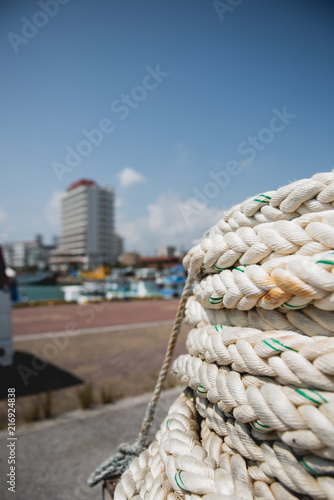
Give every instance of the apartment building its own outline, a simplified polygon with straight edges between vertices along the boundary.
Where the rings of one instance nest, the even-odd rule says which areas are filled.
[[[93,269],[103,264],[114,264],[116,259],[114,231],[114,190],[110,187],[100,186],[93,180],[82,179],[70,185],[62,199],[61,208],[61,232],[59,246],[50,259],[50,265],[53,270],[62,271],[67,271],[71,269]]]

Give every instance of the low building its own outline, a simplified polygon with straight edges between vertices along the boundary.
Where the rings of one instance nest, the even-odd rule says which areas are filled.
[[[138,260],[138,266],[143,267],[154,268],[158,269],[163,268],[167,268],[172,267],[176,265],[181,264],[181,260],[180,257],[172,256],[148,256],[146,257],[140,257]]]
[[[3,251],[6,263],[9,266],[18,269],[28,267],[36,267],[40,269],[43,269],[47,267],[49,258],[52,251],[55,247],[54,245],[48,245],[44,244],[41,235],[36,235],[35,240],[29,241],[21,241],[10,243],[5,243],[3,246]]]
[[[86,256],[78,255],[74,250],[57,249],[53,250],[49,259],[49,267],[51,271],[56,272],[68,274],[67,273],[72,270],[83,269],[88,269],[88,262]]]
[[[160,257],[164,257],[168,256],[171,257],[175,256],[176,250],[177,249],[173,246],[160,246],[158,250],[158,256]]]
[[[134,252],[127,252],[129,253],[124,253],[120,256],[119,261],[122,265],[127,266],[137,266],[140,257],[138,253]]]

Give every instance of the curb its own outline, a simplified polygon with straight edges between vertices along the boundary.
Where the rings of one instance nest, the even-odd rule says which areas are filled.
[[[126,410],[149,402],[153,392],[151,393],[145,393],[141,395],[122,399],[114,403],[86,410],[75,410],[71,412],[65,413],[48,420],[43,421],[30,424],[24,424],[17,428],[16,436],[37,432],[55,427],[64,425],[89,419],[97,418],[106,415],[112,415],[117,412]],[[177,387],[163,391],[160,397],[159,401],[163,401],[169,397],[177,397],[183,389],[183,386],[177,386]],[[3,429],[0,433],[0,439],[5,439],[8,435],[8,431]]]

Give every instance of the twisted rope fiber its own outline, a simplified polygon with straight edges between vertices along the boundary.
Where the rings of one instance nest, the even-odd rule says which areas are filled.
[[[221,412],[232,415],[239,423],[250,423],[255,430],[265,434],[274,431],[281,432],[280,437],[283,442],[296,449],[308,449],[320,457],[334,459],[334,396],[332,392],[327,391],[281,385],[273,378],[261,376],[241,375],[225,367],[219,368],[213,364],[208,364],[197,358],[193,358],[189,355],[183,355],[176,362],[173,367],[179,378],[193,389],[196,394],[214,404],[215,415],[218,422],[221,417]]]
[[[278,441],[270,441],[262,442],[255,439],[248,431],[247,427],[226,420],[229,434],[227,438],[219,436],[209,428],[206,419],[201,422],[202,431],[201,435],[203,448],[208,452],[210,456],[214,456],[217,463],[221,466],[229,467],[233,477],[243,481],[249,488],[253,494],[250,498],[267,498],[288,499],[304,498],[328,499],[333,498],[334,480],[332,476],[332,465],[318,459],[317,461],[307,457],[302,457],[290,451],[289,447]],[[205,417],[205,410],[198,408]],[[254,455],[254,459],[247,457]]]
[[[252,232],[248,232],[247,228],[252,228],[270,222],[275,222],[280,220],[291,221],[305,214],[322,211],[333,210],[334,194],[334,172],[315,174],[311,179],[304,179],[294,182],[275,191],[271,191],[250,198],[243,203],[233,207],[225,213],[223,218],[204,235],[200,243],[191,249],[183,260],[186,269],[191,268],[194,274],[205,274],[209,272],[216,272],[220,266],[214,268],[215,262],[214,254],[218,259],[220,251],[228,250],[229,244],[233,245],[229,257],[232,258],[234,251],[242,253],[247,252],[248,246],[257,243]],[[222,240],[221,236],[230,233],[236,233],[239,228],[246,228],[246,230],[235,236],[231,235]],[[208,251],[208,262],[204,263],[204,259]],[[243,242],[238,241],[238,236],[243,236]],[[206,270],[206,264],[214,267]],[[287,239],[291,238],[291,231],[290,231]],[[223,248],[219,249],[223,241]],[[259,250],[263,252],[261,244]],[[213,255],[209,252],[213,248]],[[233,251],[234,245],[238,246]]]
[[[180,330],[185,311],[186,303],[192,289],[193,281],[192,277],[188,276],[183,291],[179,304],[175,320],[165,356],[158,378],[152,397],[147,407],[145,415],[143,419],[140,432],[135,443],[131,444],[121,444],[118,449],[117,453],[109,458],[98,467],[91,475],[88,480],[88,485],[93,486],[102,480],[109,478],[120,477],[128,467],[132,460],[146,449],[148,445],[148,435],[153,421],[157,403],[170,368],[170,366],[175,346]]]
[[[309,380],[310,384],[322,384],[329,390],[334,390],[334,367],[333,362],[334,356],[334,338],[330,339],[323,337],[309,337],[286,331],[272,331],[262,332],[256,329],[235,327],[214,327],[210,325],[192,330],[188,335],[187,345],[188,351],[191,355],[200,358],[208,363],[215,363],[221,366],[230,365],[233,370],[243,373],[247,372],[254,375],[279,376],[275,368],[285,365],[284,370],[289,378],[291,384],[295,384],[296,378],[306,384]],[[295,374],[292,378],[289,373],[290,370]],[[281,359],[277,366],[277,358]]]
[[[334,336],[334,313],[331,311],[326,311],[320,310],[311,305],[309,305],[299,310],[266,310],[260,307],[256,307],[248,311],[243,311],[235,309],[221,309],[215,310],[202,307],[198,302],[194,296],[190,296],[187,302],[185,317],[186,322],[191,325],[204,326],[208,324],[215,325],[237,326],[255,328],[262,331],[273,329],[286,330],[290,330],[302,334],[310,336]]]
[[[174,403],[156,435],[156,440],[144,454],[134,460],[123,476],[115,491],[115,500],[150,499],[174,499],[178,498],[214,500],[264,498],[276,499],[280,498],[298,499],[291,491],[321,499],[332,498],[327,495],[334,483],[333,477],[327,476],[328,468],[324,462],[296,456],[287,446],[275,441],[263,441],[263,437],[256,439],[245,425],[236,424],[232,419],[225,417],[226,425],[229,429],[229,435],[223,438],[211,430],[208,421],[208,408],[201,403],[201,399],[197,397],[195,406],[190,392],[186,390]],[[320,474],[316,480],[303,463],[317,468]],[[200,437],[197,412],[205,419],[201,423]],[[279,475],[279,482],[275,479]]]
[[[216,235],[211,239],[207,238],[203,239],[199,246],[204,253],[203,260],[203,274],[216,273],[233,265],[247,265],[261,263],[271,258],[287,255],[311,255],[328,250],[334,247],[334,212],[333,210],[323,212],[307,214],[290,221],[283,220],[273,223],[260,224],[252,228],[246,227],[240,228],[235,232],[230,232],[223,235]]]
[[[205,307],[214,309],[222,307],[248,310],[257,305],[268,310],[280,307],[288,309],[302,308],[311,303],[316,307],[323,310],[333,310],[334,302],[334,251],[308,256],[288,256],[270,260],[261,265],[251,265],[247,267],[239,267],[232,270],[225,270],[218,274],[208,276],[195,286],[194,293],[199,303]]]
[[[148,448],[146,456],[142,455],[134,460],[116,488],[114,496],[115,500],[126,500],[141,499],[150,500],[163,499],[174,500],[182,498],[193,500],[200,498],[207,500],[224,500],[228,498],[250,498],[248,489],[240,481],[233,479],[231,475],[222,469],[218,470],[216,462],[202,446],[198,433],[199,429],[196,410],[191,391],[187,390],[174,402],[156,435],[156,441]],[[234,493],[240,493],[241,496],[236,497]]]

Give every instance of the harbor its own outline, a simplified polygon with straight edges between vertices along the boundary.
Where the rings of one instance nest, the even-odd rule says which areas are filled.
[[[63,302],[75,302],[79,303],[94,302],[104,300],[122,300],[150,298],[175,298],[180,297],[185,281],[186,272],[183,266],[179,265],[162,272],[157,270],[144,268],[135,269],[129,268],[114,271],[99,280],[93,278],[88,281],[81,279],[79,273],[77,279],[68,280],[64,285],[64,277],[60,278],[57,284],[39,284],[38,274],[30,275],[30,279],[17,277],[17,299],[13,305],[32,304],[46,301]],[[34,285],[34,279],[38,282]]]

